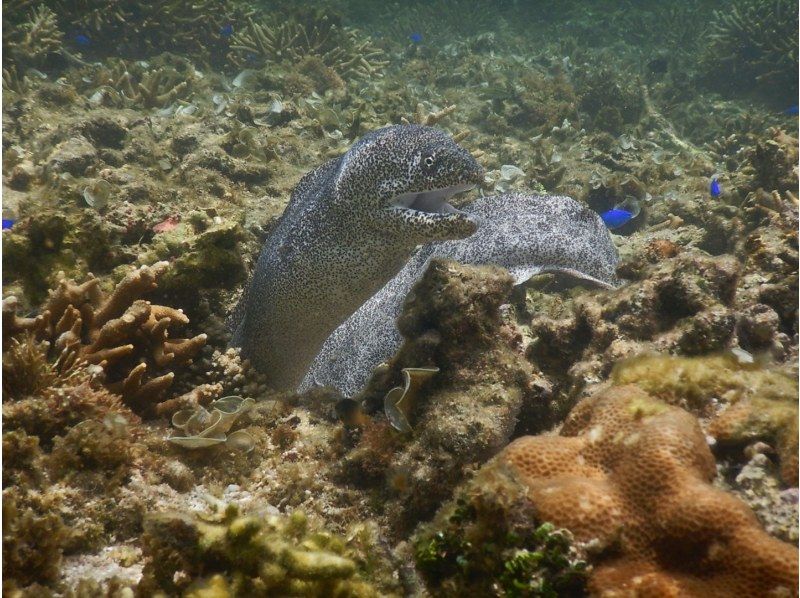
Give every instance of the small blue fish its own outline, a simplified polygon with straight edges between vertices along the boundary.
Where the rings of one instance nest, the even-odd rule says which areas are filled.
[[[793,105],[784,110],[783,113],[787,115],[798,115],[798,105]]]
[[[87,36],[83,34],[78,34],[73,38],[76,44],[86,47],[91,44],[91,39]]]
[[[613,230],[623,226],[631,220],[635,216],[632,212],[622,209],[614,208],[599,215],[609,230]]]
[[[4,219],[6,218],[2,219],[2,230],[8,230],[12,228],[15,223],[15,219]]]
[[[722,192],[721,186],[716,178],[713,178],[710,184],[710,195],[715,198],[720,196]]]
[[[233,35],[234,31],[233,24],[229,23],[220,28],[220,34],[224,37],[229,37]]]
[[[418,32],[414,32],[409,35],[409,39],[410,39],[412,43],[417,44],[421,43],[423,39],[423,38],[422,34]]]

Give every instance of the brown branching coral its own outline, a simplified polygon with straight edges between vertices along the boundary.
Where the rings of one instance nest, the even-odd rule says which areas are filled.
[[[20,27],[18,31],[8,34],[4,33],[4,50],[8,51],[12,58],[19,67],[30,67],[41,66],[50,54],[57,52],[61,49],[63,35],[59,29],[55,13],[46,6],[42,5],[32,10],[28,21]]]
[[[98,383],[103,370],[97,366],[89,366],[83,361],[74,361],[69,367],[48,358],[49,343],[45,341],[37,342],[29,332],[20,338],[12,339],[3,356],[3,422],[6,430],[21,430],[30,435],[37,436],[43,445],[49,445],[54,437],[65,432],[70,427],[88,419],[101,419],[111,414],[119,414],[131,423],[139,420],[122,402],[121,397],[108,391]]]
[[[287,62],[296,64],[311,56],[318,57],[322,62],[344,78],[363,78],[379,76],[386,62],[382,60],[382,52],[373,46],[370,39],[362,37],[358,31],[336,25],[323,15],[311,26],[299,22],[289,21],[276,24],[258,23],[250,19],[247,28],[233,36],[231,48],[234,52],[233,60],[237,60],[236,55],[252,55],[264,62],[271,63]]]
[[[797,584],[798,560],[796,547],[770,537],[761,529],[750,508],[732,496],[711,486],[716,467],[697,420],[686,412],[653,399],[635,387],[615,387],[582,402],[568,416],[559,436],[531,436],[520,438],[507,447],[489,467],[510,467],[527,488],[527,495],[538,517],[570,530],[578,541],[591,542],[600,550],[588,585],[594,595],[625,594],[670,596],[791,595]]]
[[[187,98],[194,89],[195,79],[192,67],[185,61],[178,61],[174,64],[165,64],[155,66],[110,59],[105,64],[74,72],[74,82],[78,88],[89,87],[89,91],[95,91],[91,101],[106,104],[124,106],[140,106],[146,108],[165,107],[176,100]]]
[[[21,330],[34,330],[37,337],[51,342],[50,349],[61,369],[79,361],[98,366],[103,369],[106,377],[105,384],[113,392],[120,394],[128,405],[141,413],[151,413],[157,403],[165,398],[174,378],[173,367],[189,363],[206,342],[206,334],[201,334],[191,338],[170,338],[170,329],[176,325],[186,325],[188,320],[181,310],[154,304],[138,298],[156,288],[158,279],[169,267],[165,261],[151,266],[144,266],[130,273],[107,295],[100,291],[98,278],[91,278],[80,284],[63,278],[56,289],[52,290],[40,316],[32,320],[19,318],[13,314],[14,300],[4,302],[4,322],[10,322],[11,326],[4,326],[4,343]]]

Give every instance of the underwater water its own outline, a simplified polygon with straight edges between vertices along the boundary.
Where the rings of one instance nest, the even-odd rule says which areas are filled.
[[[18,597],[283,596],[798,596],[798,6],[787,0],[583,1],[437,0],[384,3],[353,0],[248,2],[228,0],[3,0],[2,126],[3,434],[3,595]]]

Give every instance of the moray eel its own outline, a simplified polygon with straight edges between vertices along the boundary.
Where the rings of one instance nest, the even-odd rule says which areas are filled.
[[[535,196],[516,193],[481,198],[461,209],[479,220],[481,226],[473,236],[464,239],[426,245],[418,250],[399,273],[340,326],[326,341],[300,386],[301,392],[315,386],[332,386],[346,397],[352,397],[364,389],[374,367],[387,360],[396,352],[403,340],[395,324],[407,293],[424,272],[430,259],[437,258],[451,259],[468,264],[493,264],[507,268],[519,285],[533,276],[545,272],[556,272],[606,288],[618,285],[615,269],[618,262],[618,254],[606,227],[597,213],[567,196]]]
[[[343,156],[333,159],[304,176],[295,188],[284,213],[263,247],[248,288],[228,323],[234,332],[230,345],[242,347],[242,355],[267,376],[276,388],[294,389],[302,379],[314,357],[329,334],[399,271],[418,244],[464,238],[476,232],[477,220],[446,203],[452,195],[474,188],[483,178],[483,170],[472,156],[442,130],[420,125],[394,125],[377,130],[360,139]]]

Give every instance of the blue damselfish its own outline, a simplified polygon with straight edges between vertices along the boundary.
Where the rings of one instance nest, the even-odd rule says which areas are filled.
[[[630,221],[634,217],[633,213],[627,210],[616,208],[603,212],[600,216],[608,229],[612,230],[621,227]]]

